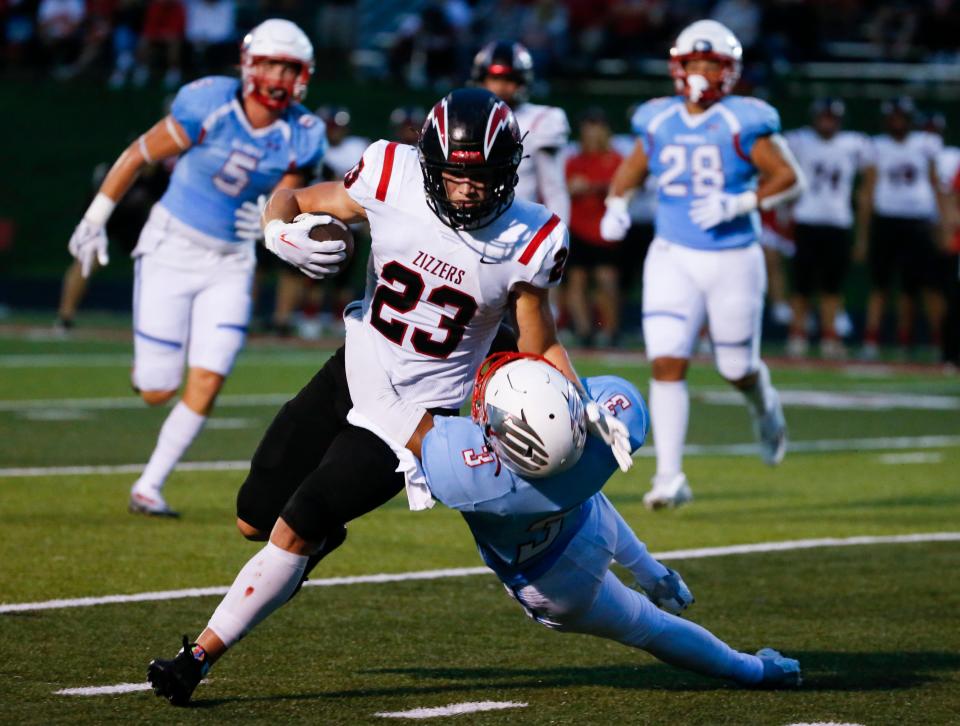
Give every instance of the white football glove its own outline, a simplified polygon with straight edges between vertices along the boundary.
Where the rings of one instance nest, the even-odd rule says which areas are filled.
[[[731,194],[723,192],[716,192],[705,197],[695,199],[691,204],[689,215],[691,220],[703,230],[707,230],[751,212],[757,209],[758,203],[756,192],[748,191],[738,194]]]
[[[592,400],[588,400],[584,402],[587,418],[587,428],[590,433],[602,439],[611,449],[621,471],[626,472],[633,466],[629,436],[629,431],[626,425],[614,416],[602,410],[598,403]]]
[[[266,248],[313,279],[322,279],[337,274],[340,269],[340,264],[346,260],[345,243],[340,240],[318,241],[309,238],[309,232],[314,226],[333,223],[343,226],[341,222],[329,216],[305,213],[297,216],[292,223],[285,223],[281,220],[272,220],[264,227],[264,243]]]
[[[605,201],[606,209],[600,223],[600,234],[603,239],[609,241],[620,241],[624,239],[632,223],[627,209],[628,205],[627,199],[623,197],[607,197]]]
[[[108,242],[105,227],[91,222],[84,218],[80,222],[75,229],[68,243],[69,252],[81,263],[81,273],[84,278],[90,277],[95,258],[101,267],[107,265],[109,261],[108,250]]]
[[[235,212],[235,220],[234,224],[235,234],[238,239],[255,242],[263,238],[263,232],[261,226],[261,216],[266,204],[267,196],[262,194],[255,200],[244,201]]]

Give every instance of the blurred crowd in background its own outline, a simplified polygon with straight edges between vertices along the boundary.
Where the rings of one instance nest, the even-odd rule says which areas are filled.
[[[747,76],[784,69],[794,62],[860,60],[949,62],[959,57],[960,3],[955,0],[565,0],[382,0],[103,0],[0,0],[0,58],[7,67],[45,69],[63,79],[94,69],[104,72],[112,85],[145,83],[154,69],[172,88],[184,74],[195,75],[233,63],[233,52],[241,31],[268,17],[286,17],[308,30],[320,52],[382,51],[383,71],[412,83],[454,83],[466,77],[473,49],[489,40],[502,38],[505,28],[530,50],[541,78],[584,74],[629,72],[646,59],[662,60],[678,30],[693,20],[710,16],[731,28],[742,41],[748,63]]]
[[[241,33],[267,17],[285,17],[299,24],[314,40],[319,68],[326,60],[370,69],[380,63],[378,74],[415,87],[444,91],[468,78],[473,53],[486,41],[506,38],[522,42],[530,50],[536,71],[535,94],[554,78],[645,73],[665,79],[667,51],[678,30],[696,18],[711,17],[735,31],[745,47],[744,91],[762,82],[765,74],[787,72],[793,64],[827,61],[948,64],[960,61],[960,1],[946,0],[543,0],[300,1],[296,0],[0,0],[0,62],[7,73],[44,73],[63,81],[81,76],[100,77],[114,89],[160,82],[172,90],[191,78],[236,67]],[[798,266],[790,261],[796,249],[791,212],[767,216],[764,233],[769,281],[768,322],[798,357],[814,350],[831,359],[847,356],[844,339],[866,342],[861,354],[875,358],[879,343],[895,343],[905,352],[918,342],[944,347],[944,355],[956,361],[957,301],[957,247],[946,221],[935,208],[925,219],[934,248],[923,252],[923,262],[896,286],[866,251],[866,240],[854,240],[853,221],[843,226],[842,252],[831,257],[831,283],[798,283]],[[572,254],[563,295],[558,301],[565,333],[582,345],[604,347],[635,340],[639,324],[624,331],[626,301],[636,300],[645,249],[653,235],[654,186],[634,196],[631,210],[635,224],[626,241],[614,246],[600,239],[598,226],[609,181],[620,160],[632,150],[633,137],[612,132],[627,125],[625,118],[610,119],[598,107],[571,119],[574,137],[566,150],[566,179],[572,202]],[[313,337],[336,325],[338,307],[358,293],[363,275],[346,275],[333,286],[316,286],[283,272],[268,326],[277,333]],[[936,169],[936,191],[955,205],[960,150],[942,144],[947,118],[933,108],[911,109],[904,112],[909,134],[923,134],[932,140],[915,166],[924,175],[929,163]],[[326,122],[332,150],[316,178],[338,178],[357,161],[368,140],[352,136],[350,108],[327,107],[317,110]],[[852,322],[842,295],[851,261],[867,263],[872,286],[865,317]],[[425,110],[405,105],[382,120],[383,136],[414,144]],[[134,240],[151,202],[163,192],[164,171],[145,176],[143,194],[124,202],[141,208],[116,235]],[[855,171],[858,180],[877,161],[866,150]],[[882,325],[885,306],[893,302],[893,325]]]

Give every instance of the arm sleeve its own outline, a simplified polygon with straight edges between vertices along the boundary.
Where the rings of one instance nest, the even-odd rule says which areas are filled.
[[[390,143],[384,140],[378,140],[367,147],[358,163],[344,176],[344,186],[348,194],[360,205],[367,208],[371,200],[375,198],[384,172],[383,168],[386,150]]]
[[[643,146],[645,152],[649,157],[652,153],[654,144],[653,134],[649,127],[652,120],[662,111],[666,110],[669,104],[670,98],[659,98],[645,102],[638,107],[631,119],[631,128],[637,139]]]
[[[519,280],[540,288],[550,288],[558,286],[561,282],[569,252],[569,235],[566,225],[559,219],[559,215],[553,214],[535,231],[521,254],[520,259],[526,274]],[[524,264],[524,255],[529,248],[536,243],[537,235],[547,229],[547,234],[530,256],[529,261]]]
[[[742,128],[740,132],[740,146],[746,156],[750,156],[754,145],[758,139],[780,133],[781,127],[779,114],[773,107],[761,100],[752,98],[744,98],[742,102],[742,109],[738,109]]]
[[[649,413],[643,397],[634,385],[622,378],[615,376],[599,376],[584,379],[582,381],[590,397],[597,402],[604,411],[610,413],[627,425],[630,433],[631,450],[636,451],[644,444],[649,428]]]
[[[541,149],[533,153],[533,160],[540,195],[544,206],[559,217],[564,224],[569,223],[570,213],[570,198],[566,183],[566,177],[563,162],[563,157],[559,149]]]
[[[301,169],[308,169],[312,170],[322,162],[327,150],[327,142],[325,126],[321,120],[313,114],[305,112],[298,116],[296,123],[298,134],[298,141],[296,151],[296,168]]]
[[[229,103],[238,84],[235,79],[208,77],[199,79],[182,87],[176,96],[171,107],[170,114],[185,130],[192,145],[198,143],[204,122],[213,112]]]

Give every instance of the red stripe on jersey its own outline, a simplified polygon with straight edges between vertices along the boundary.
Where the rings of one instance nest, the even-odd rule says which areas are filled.
[[[524,265],[528,264],[539,247],[559,223],[560,219],[555,213],[537,232],[524,250],[519,259],[520,264]]]
[[[740,137],[739,133],[733,134],[733,142],[734,148],[737,154],[744,160],[748,162],[751,162],[750,158],[744,152],[741,145],[740,141]]]
[[[376,193],[376,199],[382,202],[385,201],[393,168],[395,153],[398,142],[389,142],[385,150],[383,165],[381,175]]]
[[[206,128],[202,126],[198,136],[196,144],[200,144],[203,140],[206,135]]]

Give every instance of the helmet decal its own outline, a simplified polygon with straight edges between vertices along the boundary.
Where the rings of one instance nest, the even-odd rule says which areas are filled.
[[[449,142],[447,132],[447,99],[446,97],[434,105],[428,117],[427,122],[432,124],[437,129],[437,134],[444,158],[449,158]]]
[[[505,103],[501,101],[492,109],[488,118],[484,144],[484,158],[488,158],[492,147],[500,130],[506,127],[508,121],[511,113],[509,108]]]

